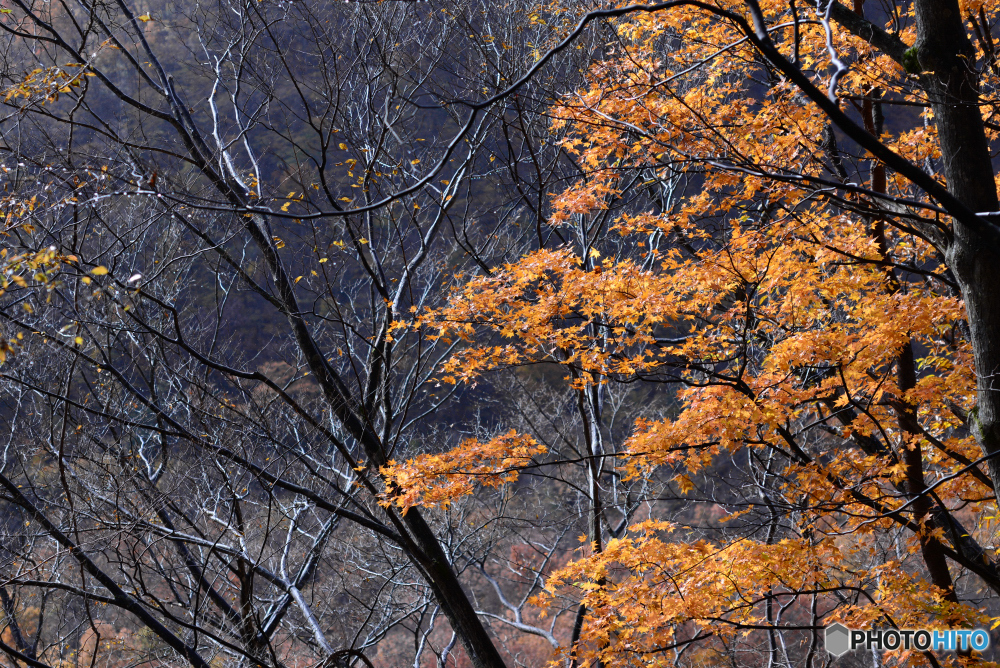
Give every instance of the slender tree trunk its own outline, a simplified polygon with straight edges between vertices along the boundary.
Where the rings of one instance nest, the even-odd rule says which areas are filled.
[[[933,502],[925,493],[927,489],[922,468],[921,432],[915,411],[900,398],[900,407],[896,410],[898,423],[901,430],[901,453],[906,472],[907,491],[914,499],[912,506],[915,521],[925,528],[918,536],[922,555],[932,583],[945,593],[945,598],[954,603],[958,602],[948,564],[940,542],[930,535],[930,527],[925,527]],[[897,375],[900,392],[905,392],[916,387],[915,361],[912,344],[908,340],[897,359]]]
[[[926,484],[923,472],[921,440],[923,436],[914,407],[906,402],[902,396],[894,407],[901,436],[901,456],[906,472],[906,490],[914,500],[913,505],[914,519],[922,528],[919,538],[922,556],[932,583],[943,591],[949,601],[957,603],[954,584],[941,543],[929,535],[931,528],[926,525],[933,503],[926,495]],[[912,341],[907,340],[896,360],[898,388],[902,394],[916,387],[916,367]],[[881,134],[883,122],[878,90],[871,90],[864,103],[863,113],[866,129],[878,138]],[[873,221],[872,233],[883,259],[887,259],[889,252],[884,220],[880,216]],[[872,191],[883,194],[887,192],[886,171],[884,164],[877,160],[872,161]],[[892,267],[885,267],[885,273],[888,293],[893,294],[900,292],[900,283]]]

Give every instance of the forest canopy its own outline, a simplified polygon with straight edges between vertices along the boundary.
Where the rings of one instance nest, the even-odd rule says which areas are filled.
[[[824,630],[835,624],[863,629],[996,629],[1000,624],[1000,391],[1000,208],[994,152],[1000,139],[997,4],[980,0],[672,0],[649,4],[460,0],[0,0],[0,609],[0,665],[42,668],[543,667],[830,666]],[[996,652],[908,648],[836,658],[842,666],[991,666]]]

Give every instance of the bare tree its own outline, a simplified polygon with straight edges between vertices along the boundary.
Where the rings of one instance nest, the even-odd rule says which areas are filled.
[[[50,666],[62,660],[213,663],[217,657],[243,665],[281,665],[310,655],[333,666],[363,661],[374,647],[416,636],[415,663],[430,648],[444,664],[457,639],[475,666],[504,665],[459,574],[471,567],[461,516],[428,522],[416,509],[404,514],[383,505],[379,468],[424,440],[443,448],[453,436],[440,427],[456,422],[455,395],[434,383],[434,369],[451,347],[404,323],[411,308],[441,302],[454,272],[487,270],[541,230],[543,197],[560,165],[558,150],[538,153],[539,123],[484,104],[471,118],[459,101],[506,87],[524,61],[524,47],[511,48],[523,26],[474,4],[442,8],[408,4],[251,3],[134,7],[126,3],[19,3],[5,22],[6,184],[12,200],[32,202],[9,241],[13,253],[55,247],[73,269],[7,292],[2,317],[18,353],[3,373],[6,449],[0,485],[5,489],[4,609],[14,644],[2,647],[12,660]],[[507,222],[530,206],[538,223],[511,235]],[[504,176],[534,189],[509,198],[495,191]],[[432,630],[442,614],[454,634],[442,648]],[[487,59],[467,60],[472,49],[489,51]]]

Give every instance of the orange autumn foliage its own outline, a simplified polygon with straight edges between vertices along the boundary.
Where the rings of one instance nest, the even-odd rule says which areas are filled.
[[[498,369],[544,362],[563,367],[568,390],[585,393],[608,383],[675,383],[677,411],[666,418],[642,418],[617,449],[613,474],[627,480],[663,479],[683,497],[738,455],[768,463],[758,509],[775,502],[784,510],[785,533],[734,529],[724,538],[706,542],[664,524],[650,501],[650,520],[550,574],[542,606],[561,596],[582,602],[588,615],[578,644],[564,652],[602,665],[668,665],[664,652],[704,638],[727,638],[774,625],[763,602],[819,599],[829,621],[911,628],[985,624],[998,614],[933,581],[927,555],[936,545],[995,542],[995,503],[987,477],[971,463],[983,456],[972,434],[976,383],[965,307],[938,245],[920,227],[942,225],[927,196],[891,170],[882,191],[850,181],[825,114],[767,65],[736,26],[693,8],[634,14],[615,22],[616,46],[588,72],[588,84],[553,108],[554,126],[568,134],[563,146],[583,174],[554,200],[549,223],[567,242],[538,249],[488,275],[466,278],[445,307],[420,313],[421,326],[466,344],[440,369],[443,381],[465,383]],[[407,503],[439,504],[472,490],[464,468],[520,456],[522,442],[510,434],[477,451],[469,441],[453,452],[420,458],[390,471]],[[925,99],[913,76],[868,43],[829,23],[838,58],[851,64],[838,90],[846,98],[891,98],[918,105]],[[776,44],[823,87],[830,56],[822,23],[814,18],[791,29],[788,3],[764,2],[762,8]],[[886,145],[915,163],[933,166],[940,156],[930,112],[898,113],[881,138]],[[877,557],[888,534],[903,530],[893,558]],[[912,22],[889,22],[908,45],[916,38]],[[885,659],[900,665],[924,660],[918,653],[899,653]],[[927,509],[912,488],[936,483]],[[863,154],[857,177],[866,178],[877,164]],[[744,16],[745,6],[721,1],[716,5]],[[966,560],[950,564],[954,574],[977,565]],[[996,70],[984,70],[985,87],[998,83]],[[856,106],[871,126],[873,107]],[[994,17],[995,3],[984,4],[984,16]]]
[[[600,554],[576,561],[552,574],[548,587],[574,589],[582,602],[592,609],[590,639],[598,649],[585,654],[589,658],[599,658],[612,666],[646,655],[647,665],[663,665],[654,653],[678,644],[684,624],[691,624],[694,637],[721,637],[730,641],[740,633],[740,625],[752,626],[761,622],[757,608],[771,591],[788,590],[807,595],[846,588],[844,579],[831,572],[830,563],[845,564],[857,555],[832,541],[782,540],[769,545],[742,539],[723,545],[701,541],[665,540],[675,527],[653,521],[637,524],[628,538],[612,539]],[[983,625],[985,617],[966,608],[951,610],[936,589],[925,587],[900,568],[900,563],[892,559],[856,576],[857,582],[870,591],[874,604],[860,606],[842,619],[856,629],[877,624],[888,614],[899,628],[920,628],[947,609],[953,623],[960,619],[963,625]],[[903,652],[898,658],[902,662],[917,658],[918,652]],[[544,609],[552,598],[545,594],[537,601]]]
[[[530,437],[512,431],[483,443],[471,438],[464,440],[457,448],[441,454],[419,456],[400,464],[392,461],[382,469],[388,488],[398,493],[386,493],[384,502],[405,509],[418,505],[429,506],[447,506],[451,499],[471,493],[477,485],[496,487],[517,480],[519,469],[530,464],[532,458],[545,453],[547,449]]]

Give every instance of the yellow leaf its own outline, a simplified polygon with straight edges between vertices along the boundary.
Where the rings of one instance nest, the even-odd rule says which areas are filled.
[[[152,20],[152,19],[149,13],[136,17],[141,21],[145,23]]]
[[[98,266],[92,269],[90,273],[96,276],[100,276],[105,275],[109,273],[109,271],[106,267],[102,266]]]
[[[678,476],[674,479],[682,493],[687,493],[691,491],[694,487],[693,483],[688,476],[682,474]]]

